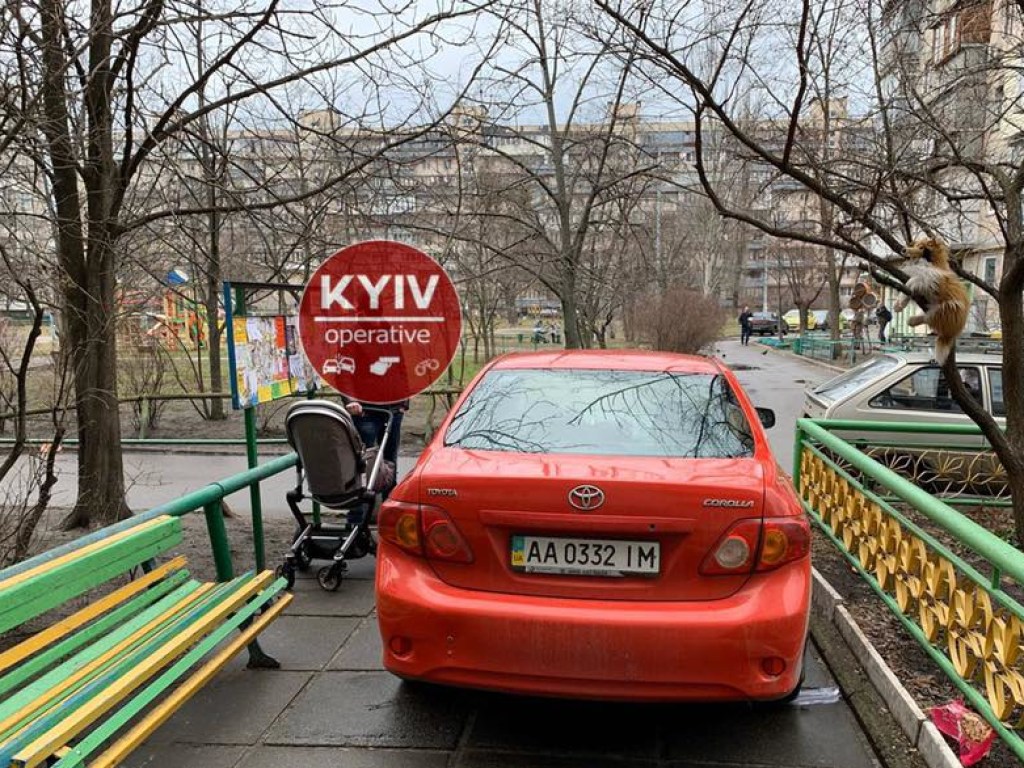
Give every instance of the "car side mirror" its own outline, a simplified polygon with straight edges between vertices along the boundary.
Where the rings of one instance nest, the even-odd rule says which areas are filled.
[[[764,407],[757,407],[756,410],[757,414],[762,425],[765,429],[770,429],[776,425],[776,417],[775,413],[772,409]]]

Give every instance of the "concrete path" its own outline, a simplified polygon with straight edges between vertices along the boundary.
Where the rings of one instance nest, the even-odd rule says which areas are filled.
[[[264,636],[263,647],[282,662],[282,670],[270,672],[245,671],[241,658],[157,732],[128,764],[136,768],[278,768],[378,768],[453,768],[518,767],[601,768],[605,766],[812,768],[878,768],[878,760],[846,702],[806,706],[665,706],[586,703],[534,699],[406,685],[383,671],[374,607],[372,558],[354,562],[349,576],[337,593],[323,593],[311,578],[299,578],[294,605]],[[823,369],[751,346],[726,341],[718,346],[724,362],[742,368],[737,373],[757,404],[775,408],[779,423],[769,434],[782,466],[790,467],[793,422],[800,415],[803,386],[829,376]],[[242,457],[132,455],[127,460],[137,473],[131,496],[136,507],[150,506],[245,467]],[[806,689],[825,689],[837,684],[812,645],[808,652]],[[280,499],[291,477],[266,485],[264,498]],[[248,510],[247,497],[232,498],[236,510]]]
[[[297,582],[294,605],[263,635],[262,646],[282,663],[281,671],[245,671],[241,657],[151,737],[126,765],[138,768],[444,768],[520,767],[599,768],[606,766],[670,766],[677,768],[757,766],[761,768],[877,768],[878,761],[845,702],[808,706],[755,707],[744,705],[629,705],[532,699],[403,684],[382,670],[380,642],[373,610],[372,560],[354,562],[351,576],[336,593],[323,593],[310,577]],[[836,683],[813,647],[808,654],[807,688],[831,687]]]
[[[755,405],[772,408],[776,414],[776,426],[768,432],[769,440],[778,461],[787,471],[791,471],[795,422],[803,414],[804,388],[823,382],[836,374],[824,367],[787,354],[779,353],[753,341],[747,346],[742,346],[738,340],[728,340],[716,344],[716,355],[726,364],[733,368],[739,380]]]
[[[245,455],[193,454],[172,454],[144,451],[127,451],[124,456],[125,475],[129,504],[136,513],[173,500],[188,492],[199,489],[213,481],[244,471],[247,467]],[[290,514],[284,504],[285,493],[295,486],[295,475],[290,472],[276,475],[261,484],[264,516],[269,519],[290,519]],[[56,507],[71,507],[77,494],[76,455],[69,452],[60,455],[58,466],[60,477],[50,506]],[[227,497],[229,504],[236,513],[248,516],[251,510],[248,490]],[[408,472],[415,462],[415,456],[399,456],[399,476]],[[0,494],[5,486],[12,486],[15,481],[9,479],[7,483],[0,483]]]

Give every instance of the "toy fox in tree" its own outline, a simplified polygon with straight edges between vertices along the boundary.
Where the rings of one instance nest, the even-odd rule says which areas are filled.
[[[900,298],[894,307],[897,313],[903,311],[912,299],[924,309],[924,313],[915,315],[908,319],[908,324],[913,327],[926,323],[937,336],[934,359],[940,365],[944,364],[957,339],[964,329],[968,318],[969,304],[967,294],[959,278],[951,269],[949,248],[945,243],[933,237],[919,239],[907,247],[904,253],[909,263],[905,268],[909,276],[905,286],[910,293]]]

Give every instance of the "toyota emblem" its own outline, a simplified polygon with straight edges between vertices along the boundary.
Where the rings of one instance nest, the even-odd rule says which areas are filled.
[[[592,485],[579,485],[572,489],[568,495],[568,500],[571,506],[582,511],[589,511],[598,508],[604,503],[605,495],[601,489]]]

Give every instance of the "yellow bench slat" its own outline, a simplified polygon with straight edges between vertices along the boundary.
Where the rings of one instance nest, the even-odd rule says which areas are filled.
[[[186,561],[183,556],[179,556],[119,589],[107,595],[74,614],[29,638],[18,645],[0,654],[0,673],[28,658],[104,613],[142,591],[174,571],[185,567]]]
[[[256,620],[191,676],[158,706],[117,741],[90,763],[89,768],[112,768],[121,764],[129,753],[148,737],[201,688],[233,657],[256,638],[259,633],[284,610],[294,597],[286,592]]]
[[[104,666],[106,662],[119,655],[125,650],[136,644],[142,638],[166,622],[169,618],[185,609],[209,591],[215,584],[206,583],[186,596],[184,600],[170,607],[166,612],[155,618],[62,681],[34,701],[0,721],[0,734],[4,731],[33,713],[38,712],[53,702],[62,698],[61,694],[70,689],[79,682]]]
[[[61,746],[67,743],[172,660],[186,650],[191,643],[204,635],[223,618],[231,613],[275,578],[271,572],[262,572],[249,581],[241,588],[200,618],[197,622],[171,640],[107,689],[105,696],[92,699],[70,714],[55,727],[43,734],[19,752],[11,763],[18,768],[33,768],[43,763]]]

